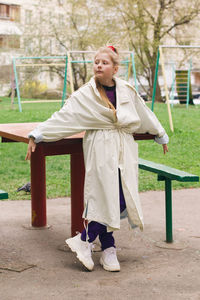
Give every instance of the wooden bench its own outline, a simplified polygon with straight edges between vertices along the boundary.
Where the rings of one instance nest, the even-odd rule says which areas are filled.
[[[172,180],[175,180],[183,182],[198,182],[199,180],[199,176],[187,173],[187,172],[182,171],[160,164],[150,161],[139,158],[139,168],[144,170],[158,174],[158,176],[157,180],[160,181],[165,181],[165,201],[166,223],[166,241],[167,243],[171,243],[173,242],[172,221]]]
[[[8,193],[2,190],[0,190],[0,200],[8,199]]]

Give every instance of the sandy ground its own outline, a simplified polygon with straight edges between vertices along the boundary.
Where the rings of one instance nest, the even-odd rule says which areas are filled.
[[[126,220],[121,221],[121,230],[115,233],[116,245],[118,249],[118,257],[121,267],[121,272],[113,273],[103,270],[99,263],[100,254],[99,247],[99,242],[96,243],[96,250],[93,254],[95,269],[91,272],[86,271],[76,259],[75,255],[65,246],[64,241],[70,234],[70,198],[48,200],[47,204],[49,229],[41,230],[30,230],[30,201],[0,201],[0,300],[8,300],[35,299],[40,300],[58,299],[77,300],[81,299],[114,300],[131,299],[176,300],[183,299],[200,300],[200,189],[188,189],[186,190],[173,191],[173,226],[174,242],[171,246],[164,243],[165,237],[165,221],[164,192],[148,192],[140,194],[143,208],[145,223],[145,229],[142,233],[138,229],[130,230]]]

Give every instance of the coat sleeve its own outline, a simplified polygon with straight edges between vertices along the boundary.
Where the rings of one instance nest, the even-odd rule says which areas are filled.
[[[165,131],[161,124],[155,115],[146,105],[144,101],[135,90],[134,92],[134,101],[136,109],[136,110],[141,121],[141,123],[139,127],[136,132],[137,133],[147,133],[152,134],[156,136],[155,140],[156,142],[161,144],[168,143],[168,136]]]
[[[75,91],[75,95],[68,98],[64,106],[58,111],[53,114],[49,119],[44,122],[40,123],[34,130],[29,133],[28,137],[34,137],[36,143],[43,141],[45,142],[56,141],[68,136],[70,136],[83,131],[89,126],[90,121],[91,117],[91,113],[85,104],[80,101],[78,96]]]
[[[108,110],[106,107],[100,106],[101,109],[100,112],[97,110],[95,105],[99,105],[94,101],[94,97],[92,97],[90,89],[87,86],[73,93],[71,97],[67,99],[65,105],[58,111],[53,114],[49,119],[44,122],[40,123],[34,130],[29,133],[28,137],[34,137],[37,144],[42,141],[47,142],[56,141],[61,139],[65,137],[71,136],[86,130],[103,128],[109,127],[111,122],[106,114]]]

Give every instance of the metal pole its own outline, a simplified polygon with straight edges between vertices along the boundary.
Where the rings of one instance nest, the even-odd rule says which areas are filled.
[[[66,56],[55,56],[51,57],[47,56],[40,56],[38,57],[15,57],[15,59],[20,59],[18,60],[23,59],[65,59]]]
[[[125,79],[127,82],[128,78],[128,75],[129,65],[127,60],[125,63],[126,67]]]
[[[174,131],[172,119],[170,107],[169,100],[169,94],[167,86],[167,82],[166,77],[164,65],[164,59],[162,51],[162,48],[159,48],[160,54],[161,64],[162,70],[164,81],[164,85],[165,89],[166,99],[168,111],[169,118],[170,128],[172,132]]]
[[[64,101],[66,96],[67,86],[67,68],[68,62],[68,58],[66,55],[66,57],[65,60],[66,58],[65,68],[64,83],[63,90],[62,101],[62,105],[61,106],[65,105],[64,104]]]
[[[186,106],[188,109],[190,94],[190,81],[191,71],[192,65],[192,61],[190,58],[190,67],[188,71],[187,86],[187,99]]]
[[[79,50],[81,51],[77,50],[71,50],[73,51],[68,51],[68,53],[95,53],[98,51],[83,51]],[[130,54],[133,52],[131,51],[119,51],[119,53],[125,53]]]
[[[172,76],[173,82],[172,80],[171,94],[170,98],[172,101],[171,107],[172,106],[173,107],[174,102],[173,104],[174,98],[175,84],[176,77],[176,73],[175,68],[173,63],[172,70]]]
[[[67,55],[68,57],[69,71],[70,82],[71,92],[72,94],[74,92],[73,77],[72,71],[71,60],[70,54],[69,51]]]
[[[131,72],[131,63],[129,61],[128,66],[128,80],[129,80]]]
[[[40,63],[42,64],[36,63],[32,64],[28,63],[24,64],[18,64],[15,66],[19,67],[28,66],[35,66],[33,67],[42,66],[65,66],[65,64],[63,63]],[[71,60],[71,63],[84,63],[82,64],[89,63],[93,63],[93,60],[87,60],[89,61],[85,60],[81,61],[77,60]],[[121,61],[122,64],[126,64],[129,63],[129,60],[124,60],[126,61]]]
[[[165,201],[166,219],[166,242],[168,243],[172,243],[173,241],[172,223],[172,194],[171,179],[167,178],[165,178]]]
[[[157,83],[158,71],[159,64],[160,54],[159,50],[158,48],[157,56],[156,67],[154,81],[153,90],[152,101],[152,105],[151,109],[153,112],[154,106],[154,104],[156,92]]]
[[[134,56],[133,52],[129,53],[131,54],[132,67],[134,79],[135,84],[135,88],[138,93],[138,87],[136,73],[135,65]]]
[[[14,100],[16,87],[15,78],[13,67],[12,65],[11,78],[11,109],[14,109]]]
[[[76,60],[71,60],[71,63],[92,63],[95,61],[91,60],[82,60],[84,61]],[[122,64],[126,64],[129,63],[129,60],[125,60],[121,61]],[[52,63],[51,65],[53,65]]]
[[[18,101],[19,111],[22,112],[22,109],[20,99],[20,94],[18,82],[18,78],[16,68],[15,58],[13,58],[13,68],[15,77],[15,81],[17,94]]]
[[[193,48],[199,49],[200,47],[200,46],[193,46],[189,45],[191,46],[187,45],[176,45],[172,46],[166,45],[161,45],[160,48],[188,48],[195,49]]]

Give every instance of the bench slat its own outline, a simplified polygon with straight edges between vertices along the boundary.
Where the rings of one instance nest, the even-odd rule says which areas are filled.
[[[162,180],[162,177],[166,177],[172,180],[175,180],[185,182],[198,182],[199,180],[199,176],[195,175],[176,169],[160,164],[139,158],[139,168],[141,169],[155,173],[159,175],[159,180]]]

